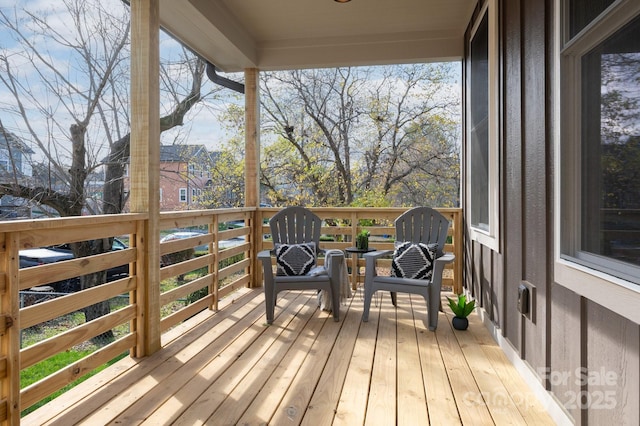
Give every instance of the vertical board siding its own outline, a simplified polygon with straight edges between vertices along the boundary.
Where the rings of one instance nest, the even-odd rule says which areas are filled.
[[[576,367],[581,365],[581,335],[580,331],[581,323],[581,303],[576,294],[560,286],[554,286],[551,299],[551,316],[553,320],[551,331],[551,350],[550,366],[542,370],[541,380],[546,381],[547,388],[561,401],[564,396],[579,393],[581,388],[574,380],[569,378]],[[580,424],[580,410],[576,406],[564,408],[576,420],[576,424]]]
[[[595,303],[588,301],[586,305],[586,314],[587,326],[586,359],[586,370],[573,371],[573,379],[581,384],[581,392],[574,398],[572,394],[563,402],[584,410],[588,410],[588,424],[605,425],[628,425],[637,424],[640,417],[639,407],[640,383],[638,379],[640,362],[639,347],[640,326],[622,317]]]
[[[554,2],[550,0],[500,1],[500,87],[502,103],[500,107],[500,192],[501,232],[500,251],[493,251],[468,238],[465,244],[465,287],[488,313],[503,335],[520,354],[540,380],[577,424],[636,424],[639,417],[640,385],[637,379],[640,371],[640,326],[553,283],[554,248],[553,231],[553,184],[554,180],[552,126],[553,96],[551,83],[554,58],[553,40]],[[517,311],[518,287],[523,280],[536,288],[534,321],[524,317]],[[586,385],[586,370],[590,372],[593,383]]]
[[[503,225],[504,249],[502,256],[505,269],[504,274],[504,282],[500,283],[498,292],[501,296],[499,303],[504,308],[503,317],[503,333],[519,351],[520,349],[520,317],[513,308],[517,300],[517,289],[522,276],[522,267],[524,254],[524,246],[521,235],[523,227],[522,206],[522,169],[523,165],[522,126],[520,118],[522,114],[522,65],[521,6],[519,1],[501,2],[501,18],[502,56],[503,94],[504,104],[501,109],[504,114],[502,118],[504,133],[503,137],[504,171]]]
[[[522,210],[524,221],[523,236],[526,249],[523,268],[523,279],[536,286],[536,309],[547,309],[545,304],[548,278],[546,260],[552,258],[547,256],[547,241],[550,222],[548,216],[549,207],[546,203],[547,195],[546,177],[550,172],[551,166],[546,156],[546,136],[545,131],[547,110],[551,105],[551,101],[546,95],[546,72],[547,68],[545,22],[546,0],[523,0],[523,37],[523,118],[523,157],[523,203]],[[523,319],[523,340],[526,345],[526,359],[535,368],[544,367],[547,362],[545,354],[547,345],[547,325],[543,318],[544,312],[536,312],[537,323]]]

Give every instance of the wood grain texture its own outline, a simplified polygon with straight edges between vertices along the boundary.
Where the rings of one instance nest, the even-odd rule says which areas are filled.
[[[368,323],[362,323],[362,294],[361,290],[343,306],[342,322],[332,322],[330,313],[319,310],[314,291],[288,291],[279,298],[273,325],[265,326],[264,294],[258,289],[244,289],[234,300],[221,300],[221,311],[204,311],[164,334],[164,348],[151,356],[140,360],[125,358],[22,420],[24,424],[238,424],[386,425],[391,424],[553,424],[481,323],[472,316],[469,330],[462,332],[452,330],[449,314],[441,313],[437,332],[429,332],[424,323],[426,309],[422,300],[412,301],[409,295],[399,295],[397,309],[393,307],[387,293],[374,306]]]

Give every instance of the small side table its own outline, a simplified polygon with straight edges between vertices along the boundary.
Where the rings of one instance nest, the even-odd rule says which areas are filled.
[[[351,276],[352,280],[352,290],[356,292],[358,285],[358,280],[360,269],[358,263],[358,259],[365,253],[372,252],[376,250],[375,248],[371,247],[367,249],[359,249],[356,247],[349,247],[344,249],[347,254],[351,254],[352,260],[352,272]]]

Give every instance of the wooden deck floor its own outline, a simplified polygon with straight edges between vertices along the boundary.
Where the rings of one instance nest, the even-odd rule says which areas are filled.
[[[341,321],[336,323],[327,313],[318,310],[315,296],[310,292],[282,292],[273,326],[265,326],[263,295],[261,290],[245,290],[232,301],[227,301],[218,313],[204,312],[170,331],[163,338],[164,349],[140,362],[127,358],[95,376],[23,419],[23,424],[90,424],[275,425],[301,424],[316,425],[427,425],[554,424],[474,313],[468,332],[452,330],[449,315],[440,312],[439,327],[435,333],[425,328],[426,309],[422,300],[399,294],[398,309],[394,310],[387,294],[372,308],[369,323],[361,323],[362,290],[341,307]]]

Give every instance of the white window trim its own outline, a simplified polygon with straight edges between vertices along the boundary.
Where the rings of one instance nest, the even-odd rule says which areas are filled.
[[[561,141],[567,144],[568,137],[574,138],[570,145],[574,159],[579,154],[578,141],[580,134],[578,110],[569,108],[580,103],[575,101],[570,105],[563,105],[561,90],[573,90],[573,93],[579,94],[580,81],[571,72],[573,89],[567,87],[568,80],[563,81],[562,69],[573,69],[576,65],[576,60],[571,55],[582,55],[587,48],[583,45],[593,46],[629,21],[629,17],[639,15],[640,5],[636,0],[622,0],[612,5],[609,13],[589,24],[587,28],[593,28],[598,25],[615,23],[613,31],[598,34],[582,40],[578,43],[568,43],[563,50],[562,0],[556,0],[554,30],[555,35],[554,58],[554,130],[553,137],[555,169],[554,202],[557,207],[555,211],[554,242],[554,280],[556,284],[568,289],[640,325],[640,286],[630,282],[561,257],[562,251],[562,206],[571,210],[571,218],[578,222],[566,226],[573,226],[577,238],[570,242],[577,246],[579,242],[579,191],[575,190],[579,183],[580,174],[578,164],[563,165],[568,169],[563,171]],[[566,188],[564,196],[561,188]]]
[[[469,237],[496,252],[500,252],[500,187],[499,172],[500,168],[499,149],[499,60],[499,13],[497,0],[488,0],[480,12],[471,32],[470,43],[486,11],[488,15],[488,59],[489,75],[488,100],[489,104],[488,119],[489,168],[488,173],[489,197],[488,203],[489,209],[489,227],[488,231],[469,225]],[[471,187],[470,158],[467,156],[466,167],[466,183],[467,193],[465,207],[471,213],[471,194],[469,190]],[[467,125],[467,153],[469,153],[470,133],[471,127]],[[470,117],[471,102],[467,102],[467,117]]]
[[[187,203],[188,201],[188,193],[187,188],[179,188],[179,202],[183,203]],[[184,192],[184,198],[182,195]]]

